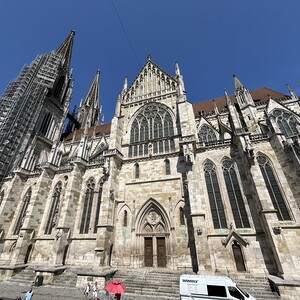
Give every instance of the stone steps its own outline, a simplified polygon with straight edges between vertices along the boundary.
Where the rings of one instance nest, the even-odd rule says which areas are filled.
[[[237,284],[241,289],[252,295],[258,300],[263,300],[280,299],[279,295],[276,293],[272,292],[270,285],[267,278],[263,277],[254,277],[247,275],[249,276],[230,276]]]
[[[52,285],[56,286],[69,287],[74,287],[76,286],[77,278],[77,274],[71,270],[65,270],[64,272],[60,274],[55,276],[53,281]]]
[[[28,269],[26,268],[21,271],[17,273],[7,280],[9,282],[13,282],[17,283],[21,285],[31,286],[35,281],[36,277],[35,272],[33,269]]]
[[[128,270],[119,270],[114,276],[111,280],[119,279],[126,287],[126,293],[133,294],[152,296],[163,297],[167,299],[180,299],[179,288],[179,280],[180,274],[167,271],[163,272],[144,270],[134,270],[130,269]]]

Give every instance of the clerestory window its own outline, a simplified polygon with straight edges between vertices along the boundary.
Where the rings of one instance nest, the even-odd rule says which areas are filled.
[[[230,159],[224,159],[222,162],[223,173],[227,190],[228,195],[232,211],[236,227],[239,228],[249,228],[250,225],[242,195],[236,172],[233,163]]]
[[[206,162],[204,166],[205,179],[207,188],[211,211],[214,228],[218,229],[221,228],[227,228],[227,225],[225,213],[223,204],[219,185],[217,177],[215,165],[211,162]]]
[[[211,127],[212,126],[206,125],[208,124],[203,124],[200,128],[200,129],[198,133],[199,141],[202,142],[209,142],[216,141],[217,139],[217,137],[214,131]]]
[[[286,204],[282,193],[276,178],[272,167],[269,160],[264,156],[260,154],[257,158],[266,186],[274,207],[277,211],[277,216],[279,220],[291,220],[291,216],[290,215]]]
[[[300,134],[299,133],[297,129],[297,125],[298,127],[300,126],[300,122],[297,120],[293,114],[283,110],[279,109],[275,109],[271,112],[271,116],[275,117],[275,120],[279,128],[283,134],[287,137],[288,137]]]

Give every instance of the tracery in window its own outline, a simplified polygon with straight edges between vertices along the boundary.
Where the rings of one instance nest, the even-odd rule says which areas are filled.
[[[174,151],[175,145],[170,139],[170,137],[174,136],[174,132],[172,116],[166,106],[157,103],[147,105],[139,112],[132,124],[130,134],[130,144],[136,144],[129,146],[128,156],[131,157],[148,155],[148,142],[155,140],[159,140],[158,145],[154,146],[154,150],[159,150],[153,152],[154,154],[167,152]]]
[[[29,188],[22,202],[22,205],[21,210],[18,217],[14,232],[14,236],[15,235],[19,234],[21,228],[23,224],[26,214],[27,209],[31,198],[32,192],[31,188]]]
[[[284,199],[283,195],[276,178],[272,167],[269,160],[264,156],[260,154],[257,158],[266,186],[274,207],[277,211],[277,216],[279,220],[291,220],[291,216],[290,215]]]
[[[277,124],[282,133],[287,137],[288,137],[300,134],[299,133],[297,129],[297,125],[300,126],[300,122],[296,119],[294,115],[286,111],[279,109],[274,109],[271,113],[270,115],[274,117]]]
[[[234,168],[233,162],[229,159],[224,159],[222,162],[223,173],[226,185],[228,195],[231,206],[232,211],[236,227],[237,228],[249,228],[250,226],[241,191],[236,172]]]
[[[212,126],[206,125],[208,124],[203,124],[200,128],[199,133],[198,131],[199,141],[202,142],[207,142],[216,141],[217,139],[216,135],[214,131],[211,127]]]
[[[87,183],[83,210],[82,215],[80,229],[80,233],[83,234],[88,233],[89,231],[90,223],[91,219],[91,215],[93,204],[94,196],[95,182],[94,178],[90,178]]]
[[[62,183],[60,182],[58,182],[55,187],[54,190],[54,192],[52,198],[52,204],[50,209],[50,213],[48,219],[47,225],[46,227],[45,234],[51,234],[53,228],[57,225],[57,221],[59,209],[60,207],[60,199],[62,187]]]
[[[218,181],[215,166],[212,162],[209,161],[205,163],[204,167],[205,177],[207,189],[210,205],[214,228],[218,229],[221,228],[227,228],[227,225],[225,213]]]

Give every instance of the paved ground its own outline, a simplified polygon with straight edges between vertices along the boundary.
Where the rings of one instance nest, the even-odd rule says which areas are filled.
[[[68,299],[77,300],[84,300],[83,290],[80,290],[75,288],[71,288],[57,287],[44,285],[39,287],[33,287],[34,295],[32,300],[64,300]],[[21,295],[23,300],[26,292],[30,287],[30,286],[21,285],[17,283],[7,282],[0,282],[0,300],[16,300],[17,295]],[[143,299],[152,300],[161,300],[167,298],[155,297],[151,297],[135,295],[130,295],[125,293],[121,295],[121,300],[145,300]],[[99,300],[115,300],[114,295],[106,296],[104,291],[99,294]]]

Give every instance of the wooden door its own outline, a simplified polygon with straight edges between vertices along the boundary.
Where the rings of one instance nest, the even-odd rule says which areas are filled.
[[[236,265],[237,271],[243,272],[247,270],[246,269],[242,252],[240,245],[238,245],[235,241],[234,244],[232,246],[233,253]]]
[[[144,251],[145,267],[153,267],[153,242],[152,237],[145,237],[144,244]]]
[[[163,237],[158,237],[157,240],[157,263],[158,267],[166,267],[166,251],[165,238]]]

